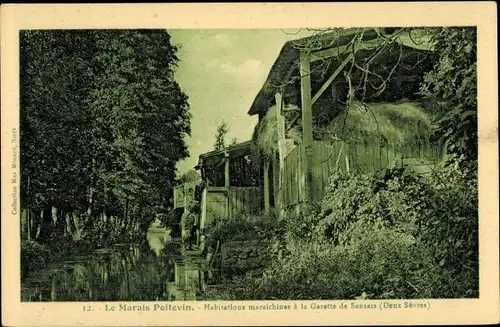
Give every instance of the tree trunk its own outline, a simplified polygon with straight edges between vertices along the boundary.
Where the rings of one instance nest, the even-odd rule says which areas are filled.
[[[65,214],[64,210],[57,210],[56,228],[58,235],[67,236]]]
[[[34,238],[35,240],[39,238],[42,226],[43,216],[44,213],[43,208],[40,212],[40,214],[38,216],[36,227],[35,231],[36,231],[35,237]]]
[[[102,217],[102,219],[104,223],[104,227],[103,235],[104,239],[108,239],[110,235],[110,230],[111,226],[110,217],[109,219],[105,210],[103,210]]]
[[[58,215],[58,211],[57,207],[51,207],[51,214],[52,222],[53,226],[56,226],[57,224]]]
[[[59,237],[59,236],[63,236],[65,233],[65,223],[63,218],[64,214],[63,210],[56,208],[58,207],[53,207],[52,210],[52,218],[54,225],[53,232],[55,232],[55,235]]]
[[[65,230],[65,234],[71,235],[72,236],[74,235],[73,230],[71,224],[72,224],[72,220],[70,212],[66,212],[65,215],[66,225]]]
[[[93,204],[94,190],[91,188],[89,193],[88,200],[87,216],[85,220],[86,223],[92,217],[93,213]]]
[[[22,238],[30,239],[29,238],[29,232],[27,218],[28,214],[28,210],[24,208],[25,209],[21,208],[21,234]]]
[[[124,219],[122,227],[122,234],[124,234],[125,233],[128,226],[128,215],[129,203],[128,196],[125,200],[125,206]]]
[[[39,234],[37,238],[42,242],[46,241],[50,238],[52,231],[53,224],[52,219],[52,206],[50,205],[45,205],[45,206],[42,211],[41,218],[40,229]]]
[[[38,238],[39,232],[40,223],[42,214],[37,214],[37,213],[32,211],[31,214],[31,227],[30,239],[34,240]]]
[[[79,220],[76,215],[72,212],[70,216],[70,225],[72,224],[74,229],[73,234],[73,236],[74,240],[78,240],[80,239],[81,229],[79,225]]]
[[[130,219],[129,229],[132,235],[132,237],[135,237],[137,235],[138,227],[137,229],[138,222],[142,213],[142,206],[140,205],[138,205],[138,209],[137,211]]]
[[[29,207],[27,210],[27,239],[30,240],[31,240],[32,228],[31,209]]]
[[[51,289],[51,299],[52,301],[56,301],[57,299],[57,293],[56,288],[55,277],[53,277]]]
[[[116,218],[111,214],[109,217],[109,232],[114,231],[116,228]]]

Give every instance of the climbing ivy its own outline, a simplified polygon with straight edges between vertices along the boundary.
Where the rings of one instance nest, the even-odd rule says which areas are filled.
[[[435,99],[443,109],[441,119],[437,122],[438,128],[435,132],[448,141],[448,152],[463,155],[470,160],[477,160],[477,149],[478,145],[477,134],[477,31],[475,27],[444,27],[440,28],[426,29],[425,33],[431,38],[434,45],[434,67],[424,75],[424,80],[421,86],[422,95]]]

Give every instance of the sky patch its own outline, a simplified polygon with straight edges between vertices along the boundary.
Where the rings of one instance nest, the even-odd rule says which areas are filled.
[[[226,139],[227,144],[235,137],[240,143],[250,139],[257,121],[257,116],[250,117],[247,113],[255,97],[263,85],[268,74],[282,47],[286,41],[307,36],[312,32],[306,31],[273,29],[273,30],[256,29],[248,30],[232,29],[234,30],[169,30],[173,43],[180,47],[177,55],[180,61],[176,73],[176,78],[181,88],[189,97],[192,133],[186,140],[190,154],[190,157],[178,163],[177,167],[180,174],[186,172],[196,165],[200,154],[213,150],[214,136],[218,124],[224,119],[231,126]]]

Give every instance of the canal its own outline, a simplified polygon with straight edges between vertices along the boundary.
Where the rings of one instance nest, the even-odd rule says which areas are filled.
[[[203,262],[198,251],[187,251],[182,244],[171,240],[169,235],[165,229],[158,227],[158,220],[152,224],[147,234],[147,242],[140,244],[118,244],[112,247],[99,249],[87,255],[68,258],[62,261],[52,263],[43,268],[31,272],[22,283],[21,290],[21,300],[30,302],[43,301],[144,301],[167,300],[194,300],[199,299],[199,293],[205,285],[205,275],[202,269]]]

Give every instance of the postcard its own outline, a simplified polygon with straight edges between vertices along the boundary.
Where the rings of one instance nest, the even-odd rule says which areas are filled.
[[[493,2],[258,3],[5,5],[1,7],[2,255],[2,323],[8,326],[137,326],[478,324],[499,322],[498,98],[496,8]]]

